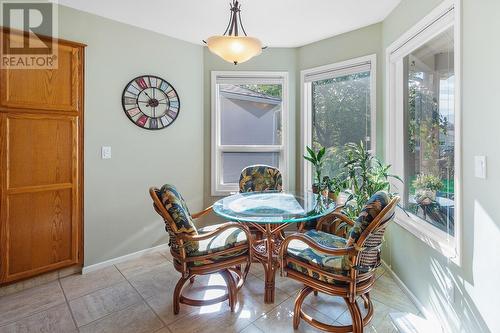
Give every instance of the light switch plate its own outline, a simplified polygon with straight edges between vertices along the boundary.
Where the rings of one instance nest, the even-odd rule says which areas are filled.
[[[101,151],[101,158],[104,159],[111,159],[111,147],[109,146],[102,146]]]
[[[486,173],[487,169],[486,160],[486,156],[475,156],[474,159],[474,169],[475,177],[482,179],[486,179]]]

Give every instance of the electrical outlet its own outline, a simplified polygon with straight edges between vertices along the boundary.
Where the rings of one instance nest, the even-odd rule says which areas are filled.
[[[111,147],[109,146],[102,146],[101,151],[101,158],[104,159],[111,159]]]

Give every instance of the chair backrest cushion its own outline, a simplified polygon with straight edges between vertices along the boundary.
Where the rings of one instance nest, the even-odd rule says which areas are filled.
[[[166,184],[161,187],[159,191],[159,198],[175,224],[175,228],[173,231],[176,233],[183,233],[193,235],[199,234],[198,233],[185,201],[182,196],[173,185]]]
[[[388,193],[384,191],[379,191],[374,194],[367,202],[356,220],[354,226],[350,230],[348,236],[348,240],[347,244],[348,246],[356,243],[363,232],[373,221],[388,204],[390,200]]]
[[[249,192],[278,191],[282,191],[282,176],[280,172],[277,168],[271,166],[263,165],[254,165],[245,168],[241,173],[239,183],[239,189],[240,193]]]

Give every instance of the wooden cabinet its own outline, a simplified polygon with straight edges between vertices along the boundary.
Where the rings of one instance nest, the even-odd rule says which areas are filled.
[[[30,69],[0,69],[0,260],[0,284],[7,283],[64,267],[82,264],[83,218],[83,80],[84,44],[58,40],[58,69]],[[9,38],[7,31],[3,30],[4,38]]]

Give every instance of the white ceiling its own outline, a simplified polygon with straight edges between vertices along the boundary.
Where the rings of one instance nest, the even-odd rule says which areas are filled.
[[[240,0],[242,11],[242,20],[247,33],[262,40],[263,44],[272,47],[296,47],[382,21],[396,6],[401,0]],[[200,44],[202,40],[212,35],[223,34],[229,19],[229,0],[69,0],[58,0],[59,3],[71,7],[187,41]]]

